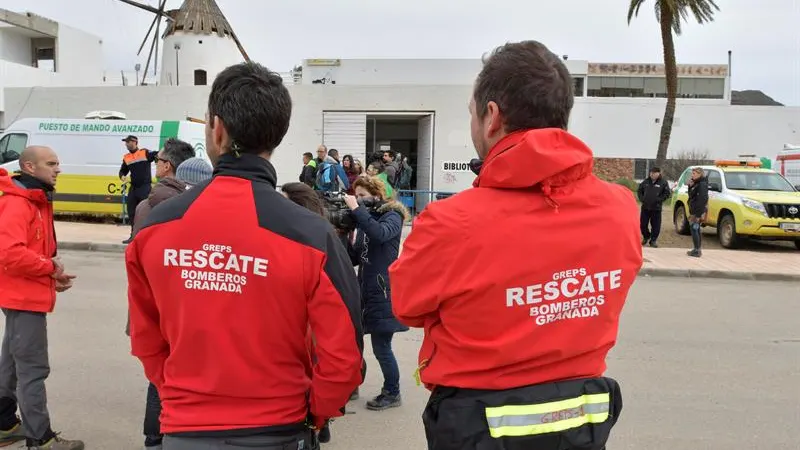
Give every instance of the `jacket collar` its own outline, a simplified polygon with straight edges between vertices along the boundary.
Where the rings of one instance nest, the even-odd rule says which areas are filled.
[[[275,188],[277,184],[277,174],[275,169],[271,162],[260,156],[245,153],[241,153],[237,156],[233,154],[227,153],[221,156],[213,172],[213,176],[228,176],[242,178],[253,181],[264,182],[268,183],[271,187]]]

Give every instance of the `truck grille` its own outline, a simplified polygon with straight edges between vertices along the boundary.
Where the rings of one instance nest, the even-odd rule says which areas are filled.
[[[800,219],[800,204],[783,204],[765,203],[765,208],[770,218],[796,219]]]

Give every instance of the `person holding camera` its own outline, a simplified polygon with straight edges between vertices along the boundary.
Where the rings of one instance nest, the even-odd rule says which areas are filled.
[[[348,249],[355,264],[359,264],[358,276],[361,288],[364,334],[370,334],[373,350],[384,377],[384,383],[380,394],[367,402],[366,407],[371,410],[378,411],[400,406],[401,400],[398,364],[392,349],[392,340],[394,333],[408,331],[408,328],[397,321],[392,312],[391,295],[388,268],[398,258],[403,224],[409,213],[402,204],[393,200],[387,200],[385,196],[386,188],[382,180],[375,177],[360,177],[353,184],[355,196],[346,195],[344,199],[356,224],[354,243],[350,244]]]

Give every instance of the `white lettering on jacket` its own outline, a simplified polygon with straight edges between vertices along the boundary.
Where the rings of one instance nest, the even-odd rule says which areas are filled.
[[[163,262],[165,267],[181,268],[181,278],[184,282],[184,289],[223,292],[242,293],[242,289],[247,283],[249,275],[260,277],[267,277],[269,263],[268,259],[235,253],[230,246],[210,244],[205,244],[199,249],[164,249],[163,256]]]
[[[606,303],[606,292],[618,289],[622,286],[622,269],[590,273],[584,268],[580,268],[557,272],[553,274],[550,281],[523,286],[511,287],[506,289],[506,307],[510,308],[522,306],[529,307],[530,316],[535,318],[536,325],[544,325],[566,319],[570,319],[600,316],[600,307]]]

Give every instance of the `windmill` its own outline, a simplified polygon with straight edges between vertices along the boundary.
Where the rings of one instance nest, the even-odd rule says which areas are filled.
[[[150,50],[141,83],[144,84],[154,54],[153,75],[158,73],[159,48],[158,40],[163,38],[160,85],[180,85],[181,76],[188,73],[194,75],[194,85],[204,85],[228,66],[250,59],[228,21],[214,0],[185,0],[179,9],[165,10],[167,0],[158,0],[159,4],[158,8],[132,0],[119,0],[122,2],[140,9],[153,13],[155,16],[137,54],[140,55],[150,38],[150,33],[155,29],[150,46]],[[160,36],[161,22],[166,18],[166,31]]]

